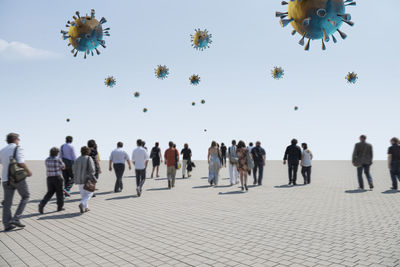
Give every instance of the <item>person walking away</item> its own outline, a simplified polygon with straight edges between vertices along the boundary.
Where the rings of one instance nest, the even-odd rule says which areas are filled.
[[[124,150],[123,149],[123,145],[122,141],[117,143],[117,148],[113,150],[110,156],[109,163],[109,169],[111,172],[114,167],[114,169],[116,177],[116,181],[114,189],[115,194],[116,193],[121,192],[123,188],[123,184],[122,179],[125,169],[125,162],[127,162],[130,171],[131,169],[131,165],[128,153]]]
[[[260,187],[262,184],[264,167],[266,163],[266,154],[265,150],[261,147],[261,142],[257,141],[255,146],[251,151],[252,156],[254,161],[253,176],[254,180],[253,184],[256,185],[258,184]],[[258,174],[258,179],[257,176],[257,172]]]
[[[175,185],[176,173],[179,156],[179,152],[174,148],[174,143],[170,141],[169,144],[169,148],[165,151],[164,155],[165,163],[167,166],[167,170],[168,188],[170,189],[174,187]]]
[[[308,145],[306,143],[302,143],[302,147],[303,151],[302,150],[301,164],[302,170],[301,168],[301,173],[304,179],[304,184],[310,184],[311,182],[311,172],[313,155],[311,151],[308,149]]]
[[[151,178],[153,178],[154,171],[156,170],[156,176],[158,179],[159,175],[159,171],[160,163],[162,162],[162,158],[161,149],[159,148],[159,144],[157,141],[155,144],[155,148],[154,146],[151,151],[150,157],[152,160],[153,170],[152,168]]]
[[[239,173],[237,168],[238,164],[237,149],[235,140],[232,141],[232,145],[228,150],[229,166],[230,182],[231,186],[235,184],[238,184],[239,177]]]
[[[47,178],[47,192],[46,194],[40,203],[38,208],[40,214],[44,214],[44,208],[50,199],[56,194],[57,202],[57,211],[63,211],[64,202],[63,183],[62,172],[65,168],[65,165],[62,160],[58,157],[59,153],[59,149],[55,147],[51,148],[49,157],[45,161],[46,170]]]
[[[391,147],[389,147],[388,152],[388,162],[392,183],[392,190],[398,190],[398,181],[400,181],[400,148],[399,139],[395,137],[394,136],[391,140]]]
[[[226,162],[227,152],[227,148],[224,143],[221,143],[221,148],[220,148],[221,150],[222,164],[225,168],[226,166]]]
[[[364,135],[360,135],[360,142],[355,145],[353,153],[352,160],[353,165],[357,168],[357,172],[359,187],[359,189],[364,190],[364,183],[362,174],[363,170],[367,180],[371,191],[374,187],[373,180],[370,174],[370,167],[373,162],[373,150],[372,145],[366,142],[367,137]]]
[[[181,151],[182,157],[182,177],[185,178],[185,175],[187,171],[187,177],[191,177],[190,172],[188,169],[188,164],[192,164],[191,163],[192,152],[187,143],[186,144],[185,142],[184,147]]]
[[[248,150],[250,154],[251,154],[253,147],[254,149],[254,145],[251,141],[247,147]],[[251,176],[251,173],[252,169],[250,168],[248,172],[248,175]]]
[[[146,169],[148,164],[149,156],[145,148],[143,147],[142,142],[139,138],[137,141],[137,148],[133,151],[132,156],[132,161],[135,167],[136,179],[137,191],[137,195],[139,198],[142,194],[142,189],[146,179]]]
[[[73,166],[74,181],[79,187],[81,198],[81,202],[79,205],[80,212],[82,213],[90,211],[88,204],[89,200],[93,197],[93,193],[85,189],[85,184],[89,178],[90,179],[95,182],[97,182],[97,179],[95,175],[95,165],[93,160],[90,154],[90,148],[84,145],[81,149],[81,155],[75,162]]]
[[[218,185],[219,175],[219,169],[221,168],[220,153],[216,142],[212,140],[211,146],[208,151],[208,155],[209,173],[209,178],[208,180],[210,184],[210,186],[214,185],[216,186]]]
[[[239,141],[237,148],[238,165],[238,169],[240,174],[240,179],[242,192],[244,190],[248,191],[247,182],[249,168],[248,164],[250,160],[249,159],[250,155],[249,151],[246,147],[245,143],[243,141]]]
[[[63,144],[60,148],[60,157],[64,163],[65,164],[65,168],[62,172],[64,180],[64,193],[65,197],[70,197],[70,191],[73,185],[74,178],[73,175],[73,169],[72,169],[74,162],[76,159],[76,155],[74,147],[72,146],[73,138],[72,136],[68,136],[67,135],[65,144]]]
[[[10,231],[18,227],[22,228],[26,226],[20,222],[21,217],[30,196],[28,185],[26,179],[23,180],[17,183],[12,183],[9,179],[9,170],[10,160],[14,159],[19,167],[25,170],[27,177],[31,177],[32,173],[24,162],[23,149],[19,145],[20,139],[18,134],[14,133],[9,133],[6,138],[7,146],[0,150],[0,163],[2,166],[2,175],[1,173],[4,200],[3,201],[2,222],[4,226],[4,231]],[[11,209],[15,191],[17,191],[21,198],[14,216],[12,216]]]
[[[288,167],[289,185],[297,185],[297,175],[299,163],[301,160],[302,155],[301,150],[299,146],[297,146],[298,141],[296,139],[292,139],[291,141],[291,145],[286,148],[283,161],[284,166],[287,162],[288,163]]]

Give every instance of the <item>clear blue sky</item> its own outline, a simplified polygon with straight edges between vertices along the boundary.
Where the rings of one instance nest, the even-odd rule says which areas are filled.
[[[349,159],[354,145],[360,134],[368,134],[368,141],[374,145],[376,158],[385,159],[390,137],[400,135],[399,112],[400,92],[399,88],[400,66],[398,23],[399,0],[357,1],[357,6],[348,8],[355,26],[343,25],[342,29],[349,37],[334,44],[330,41],[324,53],[318,40],[311,43],[311,52],[305,52],[297,43],[301,36],[290,36],[292,26],[282,29],[274,15],[274,11],[287,11],[280,4],[281,0],[241,0],[167,1],[163,0],[143,1],[75,1],[25,1],[0,0],[0,96],[1,102],[0,137],[11,131],[20,132],[27,159],[44,159],[52,146],[62,144],[66,135],[74,135],[76,148],[92,138],[97,140],[103,160],[107,159],[116,142],[122,140],[129,152],[134,148],[135,140],[140,137],[146,140],[149,147],[158,140],[164,149],[169,140],[174,140],[180,148],[184,142],[190,143],[195,159],[205,159],[208,146],[212,140],[229,143],[232,138],[248,141],[261,141],[270,159],[281,159],[284,149],[292,137],[308,142],[317,159]],[[101,55],[83,60],[82,55],[73,59],[66,41],[62,40],[60,32],[77,9],[83,14],[90,13],[90,8],[95,8],[97,17],[106,17],[112,35],[106,39],[107,49],[101,49]],[[207,28],[214,38],[211,48],[199,53],[191,47],[190,36],[196,28]],[[170,76],[164,80],[156,80],[153,69],[159,64],[166,64],[170,70]],[[284,79],[277,81],[271,78],[270,71],[275,65],[285,68]],[[358,72],[359,80],[355,85],[346,84],[345,75],[350,71]],[[113,88],[106,88],[103,81],[107,75],[115,76],[118,84]],[[201,75],[201,84],[196,87],[190,86],[188,78],[193,73]],[[32,48],[14,49],[12,42],[20,42]],[[137,99],[132,96],[135,91],[141,91],[141,97]],[[208,102],[204,106],[198,103],[203,98]],[[147,114],[141,113],[144,106],[150,110]],[[1,50],[2,43],[11,47]],[[191,106],[192,101],[198,102],[196,107]],[[293,106],[299,106],[299,111],[294,111]]]

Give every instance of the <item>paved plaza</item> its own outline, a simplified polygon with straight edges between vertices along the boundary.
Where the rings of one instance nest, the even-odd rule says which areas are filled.
[[[31,198],[22,220],[27,229],[0,234],[0,266],[229,266],[400,266],[400,194],[389,190],[391,183],[385,161],[375,162],[371,170],[376,183],[374,191],[357,192],[356,171],[348,161],[314,161],[312,185],[287,187],[287,170],[280,160],[268,162],[262,187],[250,187],[248,193],[242,193],[237,186],[229,187],[228,169],[222,169],[219,187],[209,188],[206,178],[208,171],[206,162],[196,162],[197,166],[190,179],[178,179],[174,190],[168,190],[164,165],[159,179],[148,179],[145,184],[142,197],[136,198],[134,171],[125,172],[123,193],[113,193],[115,177],[107,168],[107,162],[103,162],[103,173],[100,177],[97,194],[89,203],[91,211],[81,215],[78,206],[80,197],[74,185],[72,198],[66,201],[65,212],[56,212],[55,198],[45,208],[45,215],[38,214],[38,204],[46,190],[44,163],[39,161],[29,162],[34,174],[29,180]],[[298,183],[303,183],[300,174]],[[0,198],[4,197],[1,189]]]

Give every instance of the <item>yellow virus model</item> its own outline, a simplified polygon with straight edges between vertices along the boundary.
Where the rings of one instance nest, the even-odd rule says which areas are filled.
[[[155,74],[158,79],[163,79],[167,78],[167,77],[169,74],[169,68],[168,70],[167,66],[163,65],[158,65],[156,69],[155,70]]]
[[[195,106],[197,104],[194,102],[192,102],[192,106]]]
[[[205,49],[210,47],[210,45],[212,42],[211,37],[212,39],[212,35],[208,33],[208,32],[205,28],[205,30],[196,29],[194,35],[191,35],[191,39],[192,45],[195,49],[202,51]]]
[[[148,109],[147,108],[143,108],[143,113],[147,113],[148,111]]]
[[[199,75],[194,75],[196,74],[192,75],[189,79],[192,86],[193,85],[195,86],[199,84],[200,83],[200,79]]]
[[[137,99],[140,95],[140,93],[139,92],[135,92],[134,95]]]
[[[284,72],[283,68],[279,67],[274,67],[272,71],[271,70],[272,76],[273,78],[278,80],[282,78],[283,78],[284,74]]]
[[[205,104],[207,102],[204,100],[205,99],[201,100],[201,104]]]
[[[354,72],[350,72],[346,75],[346,79],[348,83],[352,83],[352,84],[356,83],[356,82],[358,79],[358,75]]]
[[[105,84],[106,86],[111,88],[116,85],[116,81],[114,77],[112,76],[108,76],[105,80]]]

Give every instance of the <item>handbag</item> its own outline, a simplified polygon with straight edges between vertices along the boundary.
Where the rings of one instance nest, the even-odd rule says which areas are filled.
[[[86,181],[83,188],[85,188],[83,189],[90,192],[94,192],[96,187],[96,180],[92,176],[88,174],[86,180]],[[87,170],[89,167],[90,157],[88,157],[87,166]]]
[[[14,151],[13,155],[10,159],[9,167],[8,172],[8,176],[10,183],[15,184],[16,184],[26,179],[27,175],[27,173],[24,168],[20,167],[18,164],[16,157],[17,150],[19,146],[17,146]]]
[[[229,158],[230,164],[235,165],[239,163],[239,161],[238,157],[233,157],[232,154],[231,148],[229,149],[229,153],[230,157]]]

